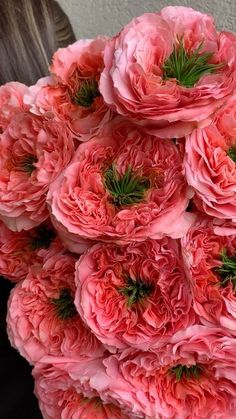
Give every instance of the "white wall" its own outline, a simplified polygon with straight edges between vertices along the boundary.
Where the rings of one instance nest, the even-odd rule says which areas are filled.
[[[177,0],[170,1],[164,0],[77,0],[58,0],[68,15],[71,21],[76,34],[77,38],[90,38],[101,34],[112,35],[118,32],[120,28],[132,19],[132,17],[140,15],[145,12],[156,11],[167,5],[187,5],[204,12],[207,12],[214,15],[219,28],[222,28],[236,31],[236,0]]]

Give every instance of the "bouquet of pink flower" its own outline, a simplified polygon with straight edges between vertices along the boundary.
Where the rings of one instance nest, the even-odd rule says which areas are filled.
[[[127,419],[135,418],[158,419],[234,419],[236,409],[236,56],[236,35],[228,32],[218,32],[211,17],[186,7],[166,7],[159,13],[150,13],[134,19],[115,37],[79,41],[55,53],[49,75],[30,88],[18,83],[9,83],[0,88],[0,274],[17,283],[10,296],[7,319],[10,343],[34,366],[35,390],[44,419]]]

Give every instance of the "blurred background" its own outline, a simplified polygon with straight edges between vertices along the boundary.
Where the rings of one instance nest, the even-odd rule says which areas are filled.
[[[217,24],[220,29],[228,29],[236,32],[236,0],[174,0],[172,1],[160,0],[74,0],[58,0],[71,20],[77,38],[91,38],[100,35],[114,35],[127,23],[135,16],[141,15],[146,12],[152,12],[160,10],[163,7],[169,5],[183,5],[192,7],[200,11],[212,14],[215,18]]]

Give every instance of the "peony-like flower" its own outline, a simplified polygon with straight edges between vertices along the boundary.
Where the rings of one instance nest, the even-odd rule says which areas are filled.
[[[65,356],[83,359],[92,357],[103,352],[103,348],[92,333],[86,327],[80,318],[73,303],[75,290],[74,275],[75,263],[76,259],[72,256],[64,254],[57,254],[47,259],[43,265],[34,267],[25,280],[15,286],[10,296],[7,320],[8,326],[8,333],[11,344],[32,364],[40,360],[44,355]]]
[[[29,231],[13,232],[6,227],[3,222],[0,222],[0,274],[15,282],[21,280],[25,279],[31,266],[35,264],[41,263],[54,254],[62,251],[63,247],[58,237],[56,237],[56,233],[49,222],[43,224]]]
[[[68,240],[71,233],[71,246],[76,239],[79,243],[81,238],[84,246],[84,239],[89,239],[89,243],[97,240],[124,243],[135,241],[142,241],[149,237],[156,239],[166,235],[176,238],[183,236],[192,223],[192,215],[185,211],[191,196],[191,190],[187,187],[182,170],[182,161],[178,150],[172,140],[164,140],[145,134],[128,123],[119,121],[108,125],[101,136],[92,139],[87,143],[79,146],[71,163],[56,181],[51,185],[47,199],[52,217],[56,222],[55,226]]]
[[[58,418],[69,419],[130,419],[131,417],[123,413],[120,408],[111,403],[104,404],[100,398],[97,392],[87,386],[82,385],[79,379],[72,378],[68,368],[76,368],[76,363],[66,361],[62,358],[55,359],[48,357],[36,365],[33,371],[33,375],[35,379],[35,392],[39,400],[39,405],[44,419],[60,419]],[[83,364],[83,374],[87,367],[87,362]],[[96,374],[96,359],[93,363],[95,369],[93,370]],[[46,363],[51,361],[52,364]],[[79,365],[81,368],[81,361]]]
[[[23,98],[26,93],[28,88],[24,84],[17,82],[10,82],[0,87],[0,132],[3,132],[11,121],[12,117],[18,113],[27,110],[27,105],[23,103]]]
[[[148,240],[142,243],[132,243],[127,246],[118,246],[111,244],[99,244],[94,246],[77,262],[75,275],[77,288],[75,296],[75,305],[83,320],[102,343],[112,350],[116,348],[123,349],[130,346],[146,350],[150,348],[159,346],[178,330],[185,328],[194,321],[195,317],[191,309],[191,295],[185,275],[178,242],[166,237],[160,241]]]
[[[104,55],[105,67],[100,80],[100,90],[107,104],[118,113],[144,126],[148,132],[152,131],[160,137],[165,138],[181,137],[189,133],[200,124],[205,124],[207,119],[234,93],[236,84],[236,36],[230,33],[216,31],[213,19],[207,15],[185,7],[166,7],[159,13],[148,13],[134,19],[115,37],[106,45]]]
[[[62,122],[48,121],[38,117],[30,115],[29,113],[22,113],[15,116],[8,127],[1,136],[0,141],[1,154],[0,155],[0,217],[9,228],[14,231],[28,230],[40,224],[49,217],[48,211],[46,205],[46,195],[50,184],[70,161],[72,157],[74,150],[73,140],[70,132]]]
[[[208,215],[222,219],[231,220],[236,223],[236,98],[233,98],[230,102],[216,114],[214,120],[209,126],[194,131],[191,135],[186,138],[185,168],[187,181],[196,191],[195,202],[199,209]]]
[[[236,368],[235,355],[236,345],[235,340],[226,336],[220,330],[196,325],[180,331],[173,336],[171,343],[158,352],[134,352],[130,350],[110,356],[102,361],[106,371],[99,371],[99,375],[95,374],[98,381],[92,380],[103,401],[107,402],[111,399],[115,400],[122,408],[130,409],[133,413],[143,418],[158,419],[163,418],[180,419],[231,419],[235,416],[236,400]]]
[[[107,40],[106,38],[99,38],[92,40],[80,40],[66,48],[60,49],[54,54],[51,70],[52,76],[41,79],[36,85],[29,88],[24,98],[24,102],[30,106],[31,112],[64,121],[80,141],[85,141],[89,139],[90,135],[95,134],[101,129],[102,125],[108,121],[111,117],[112,113],[104,101],[99,91],[98,84],[101,73],[104,67],[103,58],[103,53]]]
[[[199,219],[182,240],[183,253],[190,282],[192,292],[194,309],[204,322],[220,325],[225,329],[236,335],[236,232],[234,228],[230,234],[229,223],[219,225],[215,225],[207,219]],[[216,232],[221,234],[220,236]]]

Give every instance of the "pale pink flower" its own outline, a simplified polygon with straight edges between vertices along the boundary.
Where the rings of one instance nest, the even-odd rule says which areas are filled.
[[[236,84],[236,36],[226,32],[217,32],[212,17],[189,8],[183,7],[166,7],[159,13],[147,13],[134,19],[122,29],[120,33],[106,44],[104,55],[105,67],[100,80],[100,90],[106,103],[116,112],[144,126],[148,132],[152,131],[160,137],[176,138],[186,135],[199,125],[206,124],[206,120],[234,93]],[[173,64],[169,65],[169,61],[174,55],[176,50],[181,57],[179,61],[184,61],[194,53],[198,56],[206,54],[205,64],[216,65],[213,70],[205,71],[193,79],[186,77],[186,67],[179,71]],[[195,72],[201,67],[196,64]]]
[[[14,231],[28,230],[42,223],[48,216],[48,211],[46,205],[46,195],[50,184],[70,161],[74,151],[73,140],[70,132],[62,122],[48,121],[38,117],[30,115],[29,113],[22,113],[15,116],[0,138],[0,145],[1,149],[0,160],[0,217],[9,228]]]
[[[214,120],[209,126],[194,131],[191,135],[186,137],[186,150],[184,163],[186,172],[186,177],[189,184],[196,190],[195,203],[202,212],[214,217],[236,221],[236,139],[236,98],[233,98],[229,103],[216,114]]]
[[[28,109],[27,106],[23,101],[23,96],[27,93],[27,88],[24,84],[17,82],[10,82],[0,87],[0,130],[1,132],[5,130],[14,115]]]
[[[110,356],[102,361],[106,371],[101,369],[96,375],[96,381],[93,380],[94,387],[100,394],[102,399],[107,402],[111,399],[115,400],[122,408],[130,409],[133,413],[142,417],[153,419],[200,419],[233,419],[236,406],[236,369],[235,356],[236,344],[234,339],[224,335],[221,330],[197,325],[180,331],[173,336],[170,344],[164,347],[156,353],[151,351],[147,352],[136,352],[129,350]]]
[[[90,135],[98,133],[104,123],[106,123],[111,117],[112,113],[105,103],[99,91],[98,86],[100,75],[104,67],[103,58],[103,53],[107,40],[106,38],[98,38],[93,40],[80,40],[66,48],[60,49],[54,54],[51,70],[52,76],[41,79],[35,86],[31,86],[24,97],[24,102],[29,105],[32,112],[38,114],[42,114],[50,118],[54,118],[64,121],[80,141],[85,141],[89,139]]]
[[[98,393],[88,386],[82,385],[79,379],[75,379],[73,375],[73,366],[76,370],[76,362],[69,361],[63,358],[57,358],[56,360],[52,357],[47,357],[37,364],[32,372],[35,379],[35,392],[39,400],[39,405],[43,415],[44,419],[57,419],[61,418],[66,419],[127,419],[131,417],[122,413],[120,408],[111,403],[104,404],[100,398]],[[83,367],[83,373],[86,371],[87,363],[82,363]],[[96,360],[92,363],[96,369]],[[72,370],[72,377],[70,373],[70,367]],[[51,361],[53,364],[46,363]],[[81,366],[81,362],[77,365]]]
[[[236,336],[236,283],[235,272],[236,260],[235,256],[236,242],[236,233],[234,227],[230,233],[229,223],[215,224],[209,219],[200,218],[193,227],[191,227],[187,234],[182,240],[182,248],[192,292],[193,300],[193,307],[196,312],[201,318],[202,322],[219,325]],[[216,232],[221,234],[220,236]]]
[[[83,244],[85,239],[89,239],[88,245],[97,240],[124,243],[134,241],[143,241],[148,237],[156,239],[167,235],[175,238],[182,237],[190,226],[193,220],[193,216],[185,211],[192,193],[187,186],[183,175],[182,160],[178,150],[172,140],[164,140],[145,134],[127,122],[120,122],[108,124],[102,135],[92,139],[87,143],[79,146],[72,162],[50,187],[48,198],[49,208],[59,233],[68,238],[71,233],[71,245],[76,241]]]
[[[75,275],[77,288],[75,296],[75,305],[83,320],[101,342],[111,349],[116,348],[123,349],[129,346],[146,350],[153,347],[158,347],[179,329],[185,328],[195,320],[191,307],[191,295],[185,275],[178,242],[164,237],[161,241],[148,240],[142,243],[133,243],[127,246],[118,246],[111,244],[99,244],[94,246],[77,262]]]
[[[77,312],[73,302],[75,290],[74,277],[74,268],[76,259],[70,255],[57,254],[47,259],[43,265],[34,267],[25,280],[20,283],[13,289],[9,300],[9,304],[7,320],[8,326],[8,334],[12,345],[32,364],[40,360],[44,355],[67,356],[83,359],[92,357],[103,352],[102,346],[83,323]]]

